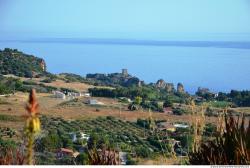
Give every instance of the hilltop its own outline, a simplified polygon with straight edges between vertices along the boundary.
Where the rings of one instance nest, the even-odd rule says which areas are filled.
[[[26,54],[16,49],[5,48],[2,52],[0,49],[0,74],[6,75],[8,74],[12,74],[21,77],[33,77],[37,75],[42,74],[46,72],[46,64],[44,60],[35,56]]]

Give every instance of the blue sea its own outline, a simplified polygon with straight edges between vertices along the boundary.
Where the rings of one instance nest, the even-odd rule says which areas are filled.
[[[220,91],[228,92],[232,89],[243,90],[250,89],[250,42],[222,42],[184,41],[152,41],[130,40],[108,39],[44,39],[36,40],[10,40],[0,41],[0,49],[7,48],[14,48],[29,54],[45,59],[48,71],[55,73],[69,72],[84,75],[88,73],[107,73],[120,72],[122,68],[127,68],[129,73],[145,81],[146,83],[155,82],[159,79],[163,79],[167,82],[176,84],[180,82],[184,84],[186,90],[191,93],[195,92],[199,86],[206,87],[215,92]]]

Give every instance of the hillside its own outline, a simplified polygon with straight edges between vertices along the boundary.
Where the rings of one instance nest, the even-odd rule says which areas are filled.
[[[13,74],[20,77],[33,77],[39,74],[41,74],[45,72],[46,70],[46,65],[44,60],[35,56],[26,54],[15,49],[4,48],[6,49],[2,50],[4,51],[0,50],[0,74],[6,75],[9,74]]]
[[[122,72],[123,73],[119,73],[103,74],[95,73],[97,74],[87,74],[86,77],[87,80],[94,82],[94,85],[99,85],[110,86],[114,87],[119,86],[127,87],[134,86],[140,86],[144,84],[144,82],[139,79],[139,78],[131,76],[132,75],[128,74],[127,69],[123,69]]]

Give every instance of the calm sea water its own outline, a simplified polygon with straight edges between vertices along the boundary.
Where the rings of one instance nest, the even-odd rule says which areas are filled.
[[[40,42],[17,42],[13,41],[6,42],[2,41],[0,44],[0,50],[6,47],[15,48],[26,53],[34,55],[45,59],[48,67],[48,71],[55,73],[68,72],[84,75],[88,73],[105,73],[120,72],[122,68],[127,68],[130,74],[137,76],[147,82],[155,82],[161,78],[168,82],[178,83],[182,81],[187,91],[193,93],[200,86],[209,88],[213,91],[229,91],[232,89],[250,89],[250,49],[209,47],[205,46],[194,47],[194,45],[190,46],[171,46],[143,45],[121,45],[96,43],[82,43]]]

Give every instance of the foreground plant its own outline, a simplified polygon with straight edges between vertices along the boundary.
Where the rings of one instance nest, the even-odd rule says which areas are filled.
[[[0,150],[0,165],[23,165],[24,163],[25,157],[21,151],[16,149],[10,148],[5,148],[1,147]]]
[[[191,165],[250,165],[250,119],[248,125],[245,122],[245,117],[243,116],[238,118],[237,120],[232,116],[229,117],[225,115],[224,119],[225,121],[225,128],[222,134],[218,133],[216,140],[205,142],[207,143],[202,143],[199,149],[189,154],[189,161]]]
[[[41,129],[40,126],[40,122],[37,111],[38,107],[38,104],[36,100],[35,94],[35,90],[33,89],[32,89],[29,96],[29,100],[27,106],[26,104],[26,109],[28,113],[28,119],[27,117],[25,128],[24,127],[25,132],[24,132],[27,138],[27,164],[31,165],[34,164],[33,157],[33,146],[35,138],[35,136],[39,133]]]
[[[118,155],[115,150],[107,149],[103,148],[103,149],[98,150],[95,148],[93,149],[88,151],[89,163],[91,165],[118,165],[119,163],[118,159]]]

